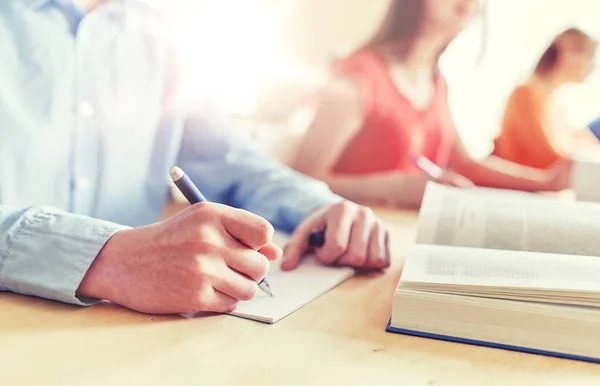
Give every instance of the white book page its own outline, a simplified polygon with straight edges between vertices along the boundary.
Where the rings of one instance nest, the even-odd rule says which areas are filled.
[[[281,259],[271,263],[267,277],[274,296],[270,297],[259,290],[256,297],[249,301],[240,303],[235,311],[229,314],[268,323],[273,323],[288,315],[322,295],[354,275],[353,268],[325,266],[319,263],[314,256],[306,256],[294,271],[281,271],[280,266]],[[290,237],[282,233],[276,232],[273,239],[276,244],[283,248]]]
[[[600,258],[589,256],[579,256],[548,254],[525,252],[427,245],[416,245],[408,252],[401,278],[401,283],[423,283],[444,285],[517,288],[568,291],[581,291],[600,292]]]
[[[586,201],[600,202],[600,156],[595,148],[595,152],[588,152],[582,151],[574,155],[574,165],[572,175],[572,189],[574,190],[577,200]]]
[[[549,197],[539,196],[534,199],[529,199],[513,194],[489,194],[473,189],[466,190],[430,183],[427,187],[419,217],[419,228],[416,243],[495,249],[563,254],[600,256],[600,204],[557,200]]]

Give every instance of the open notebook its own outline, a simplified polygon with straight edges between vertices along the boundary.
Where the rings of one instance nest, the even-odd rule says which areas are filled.
[[[259,290],[256,297],[249,301],[240,303],[235,311],[229,314],[266,323],[274,323],[322,295],[354,275],[354,270],[347,267],[333,267],[320,265],[314,256],[306,256],[298,267],[292,271],[281,271],[280,266],[281,259],[271,263],[267,278],[271,286],[274,296],[270,297]],[[289,238],[286,234],[276,232],[273,238],[274,243],[283,248],[286,244]]]
[[[419,218],[417,244],[408,252],[402,274],[393,298],[392,314],[388,331],[501,348],[600,362],[600,243],[600,204],[544,199],[526,199],[513,195],[486,194],[430,184],[427,188]]]

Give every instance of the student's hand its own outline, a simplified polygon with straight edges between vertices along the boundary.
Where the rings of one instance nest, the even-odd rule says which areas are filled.
[[[445,171],[440,178],[433,181],[446,185],[461,188],[468,189],[476,187],[476,186],[472,181],[460,174],[450,171]]]
[[[108,300],[137,311],[156,314],[187,313],[199,311],[229,312],[235,309],[238,301],[252,299],[257,291],[257,284],[268,272],[269,260],[276,260],[281,254],[281,250],[270,242],[274,230],[267,221],[249,212],[217,204],[201,203],[188,207],[176,216],[164,222],[135,229],[120,231],[111,237],[93,263],[78,290],[78,295]]]
[[[310,250],[308,240],[311,232],[325,229],[325,244],[314,251],[317,259],[324,264],[335,264],[364,269],[382,269],[390,266],[389,236],[386,228],[381,221],[376,218],[371,209],[348,201],[344,201],[333,205],[322,208],[309,215],[295,230],[289,243],[284,249],[283,260],[281,266],[282,270],[291,270],[298,266],[303,255]]]
[[[571,177],[573,161],[569,159],[557,161],[548,171],[547,178],[547,191],[559,191],[571,188]]]
[[[431,181],[442,184],[462,188],[471,188],[476,187],[474,183],[465,177],[457,173],[450,171],[442,171],[439,176],[433,176],[423,172],[405,173],[395,173],[389,180],[389,184],[383,187],[384,194],[387,198],[385,201],[389,204],[411,209],[415,209],[420,208],[427,183]]]

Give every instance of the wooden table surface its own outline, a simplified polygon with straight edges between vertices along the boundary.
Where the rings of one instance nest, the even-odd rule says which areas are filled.
[[[378,215],[389,223],[392,233],[393,265],[386,273],[355,277],[272,326],[224,315],[216,315],[193,319],[176,316],[149,316],[107,304],[84,308],[10,294],[0,294],[0,386],[33,385],[67,386],[108,385],[439,385],[600,385],[600,365],[386,333],[384,329],[390,316],[391,298],[400,273],[404,253],[415,237],[416,213],[377,209]]]

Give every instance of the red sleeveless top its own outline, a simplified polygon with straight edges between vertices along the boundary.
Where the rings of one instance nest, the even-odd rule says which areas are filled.
[[[429,106],[422,110],[417,110],[397,89],[392,79],[387,63],[373,52],[364,49],[337,63],[332,74],[352,80],[360,92],[364,120],[363,125],[346,147],[334,165],[333,172],[339,174],[364,174],[396,170],[405,172],[419,170],[414,163],[415,156],[425,156],[442,168],[447,168],[455,137],[447,100],[447,86],[441,75],[436,78],[435,92]]]

